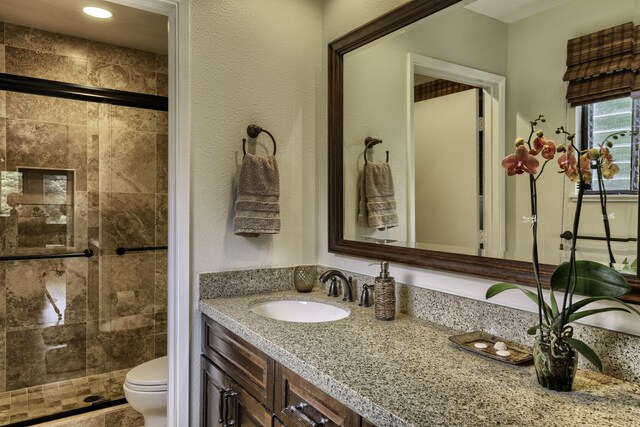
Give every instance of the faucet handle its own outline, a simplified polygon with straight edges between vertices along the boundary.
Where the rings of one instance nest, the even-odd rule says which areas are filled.
[[[332,278],[331,276],[331,282],[328,289],[328,293],[327,296],[333,297],[337,297],[338,295],[337,277],[333,276]]]
[[[362,292],[360,298],[359,306],[368,307],[369,307],[373,304],[370,291],[374,289],[374,285],[369,285],[365,283],[362,287]]]

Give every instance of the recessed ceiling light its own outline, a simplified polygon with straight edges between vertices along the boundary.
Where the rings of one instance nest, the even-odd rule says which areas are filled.
[[[82,9],[85,14],[86,14],[96,18],[105,19],[111,18],[113,15],[111,12],[105,9],[96,7],[86,7]]]

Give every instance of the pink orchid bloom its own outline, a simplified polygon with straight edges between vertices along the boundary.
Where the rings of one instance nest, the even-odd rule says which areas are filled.
[[[560,169],[559,173],[565,173],[568,178],[573,182],[580,182],[580,176],[577,168],[578,162],[574,154],[573,147],[569,146],[566,152],[557,159]],[[580,169],[582,173],[583,180],[585,183],[590,184],[592,179],[592,173],[590,170],[590,161],[586,153],[580,156]]]
[[[536,137],[533,142],[533,150],[530,151],[530,154],[534,154],[536,155],[541,152],[544,159],[549,160],[553,159],[555,155],[556,151],[556,146],[554,141],[546,139],[542,137]]]
[[[536,173],[539,162],[534,156],[530,155],[525,145],[517,147],[515,154],[509,155],[503,159],[502,166],[506,169],[509,176],[516,174],[522,174],[525,172],[533,175]]]

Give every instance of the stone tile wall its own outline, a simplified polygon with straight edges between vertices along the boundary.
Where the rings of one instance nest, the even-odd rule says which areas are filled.
[[[115,256],[117,246],[154,246],[167,244],[167,113],[10,92],[0,91],[0,171],[15,172],[20,168],[73,170],[74,175],[73,210],[69,215],[69,246],[58,249],[62,252],[81,251],[89,247],[98,255],[90,259],[78,258],[0,262],[0,391],[7,391],[129,368],[150,359],[166,354],[167,261],[165,251],[137,253]],[[0,72],[120,90],[167,96],[167,57],[0,22]],[[37,208],[25,204],[25,193],[10,197],[0,194],[9,213],[0,212],[0,255],[48,252],[53,249],[23,247],[30,237],[27,232],[38,227],[18,227],[24,216],[32,221]],[[59,320],[45,288],[62,313]]]

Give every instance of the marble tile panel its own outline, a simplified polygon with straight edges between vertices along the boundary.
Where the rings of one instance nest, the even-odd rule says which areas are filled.
[[[141,414],[131,408],[127,409],[129,410],[109,413],[105,414],[105,422],[106,426],[113,427],[144,427],[144,420]]]
[[[89,257],[87,264],[87,300],[86,304],[87,316],[87,320],[99,320],[100,288],[100,262],[101,256],[95,256],[90,258]]]
[[[46,53],[85,59],[87,58],[88,44],[87,40],[51,32],[6,23],[5,26],[5,42],[7,46],[25,49],[43,53]]]
[[[100,208],[99,199],[99,194],[101,193],[95,192],[88,192],[88,227],[99,227],[99,206]]]
[[[66,274],[63,260],[48,259],[50,260],[31,260],[6,262],[7,329],[12,331],[44,325],[58,322],[58,317],[45,294],[46,288],[54,299],[62,296],[65,301],[66,285]]]
[[[99,143],[100,137],[97,135],[87,135],[87,191],[96,195],[100,190],[100,151]]]
[[[0,336],[0,392],[4,392],[6,389],[6,367],[7,369],[6,362],[6,336],[3,332]],[[2,409],[2,401],[0,398],[0,412]]]
[[[168,194],[156,194],[156,216],[155,235],[155,239],[156,245],[161,246],[168,246]]]
[[[154,298],[155,312],[157,313],[166,312],[168,304],[168,294],[167,251],[157,251],[155,254],[155,289]]]
[[[155,253],[132,253],[121,256],[102,256],[100,265],[101,269],[100,319],[110,319],[141,314],[154,314],[155,274]]]
[[[157,111],[156,113],[157,117],[156,124],[157,133],[160,134],[168,134],[168,113],[163,111]]]
[[[160,96],[167,97],[168,95],[168,75],[166,74],[161,73],[157,73],[156,78],[157,91],[157,95]]]
[[[87,284],[89,259],[85,258],[68,258],[64,260],[66,287],[66,298],[62,297],[57,300],[62,301],[67,305],[63,312],[65,324],[72,324],[85,322],[87,318]]]
[[[153,315],[133,315],[135,316],[123,317],[104,321],[87,323],[87,362],[89,374],[107,373],[112,371],[131,368],[154,358],[155,352],[154,322]],[[121,392],[121,384],[120,384],[117,391]]]
[[[4,22],[0,22],[0,44],[4,44],[5,42],[5,24]]]
[[[168,334],[165,333],[161,334],[156,334],[155,337],[155,351],[154,358],[162,357],[167,355],[167,335]]]
[[[89,61],[88,66],[88,70],[87,81],[89,85],[104,88],[156,95],[157,82],[155,72],[127,66],[99,62]]]
[[[7,332],[7,353],[6,358],[7,368],[6,372],[8,389],[17,389],[59,381],[65,378],[71,378],[86,375],[86,335],[84,323],[76,325],[63,325]],[[26,353],[30,357],[25,357]]]
[[[168,193],[168,135],[164,134],[156,134],[156,193]]]
[[[4,120],[6,117],[6,92],[4,91],[0,91],[0,118],[3,119],[2,126],[6,126]],[[2,72],[1,68],[0,72]]]
[[[5,46],[4,44],[0,44],[0,72],[5,72],[6,63],[5,54]]]
[[[6,170],[6,118],[0,118],[0,170]]]
[[[121,193],[156,193],[156,137],[154,133],[113,128],[111,143],[111,191]]]
[[[5,69],[7,73],[25,76],[85,85],[88,83],[87,74],[87,61],[79,58],[69,57],[46,53],[41,53],[29,50],[5,46]]]
[[[12,119],[19,119],[62,124],[87,125],[87,102],[51,97],[34,95],[15,92],[7,92],[6,96],[7,114],[7,118]]]
[[[89,214],[88,199],[88,193],[85,191],[75,191],[74,208],[74,213],[73,220],[74,234],[73,245],[77,250],[82,251],[87,248],[88,236],[88,218]]]
[[[6,302],[6,263],[2,262],[0,266],[0,337],[4,337],[3,334],[6,328],[7,311]],[[0,353],[0,364],[1,366],[4,359]],[[2,391],[2,381],[0,381],[0,391]],[[4,370],[0,365],[0,373]]]
[[[155,236],[155,194],[100,193],[100,210],[102,231],[101,236],[101,249],[103,254],[113,254],[118,246],[135,247],[154,246]]]
[[[152,110],[114,105],[111,109],[111,125],[113,128],[155,133],[156,131],[156,112]]]
[[[89,41],[88,58],[91,61],[143,69],[149,71],[156,71],[156,54],[134,49],[97,42],[93,41]]]
[[[77,191],[86,191],[87,179],[87,159],[86,126],[77,126],[16,120],[7,120],[7,169],[14,171],[20,166],[27,167],[63,169],[75,169],[75,183]]]
[[[156,67],[155,71],[159,73],[169,74],[168,73],[168,55],[164,55],[156,54]]]

